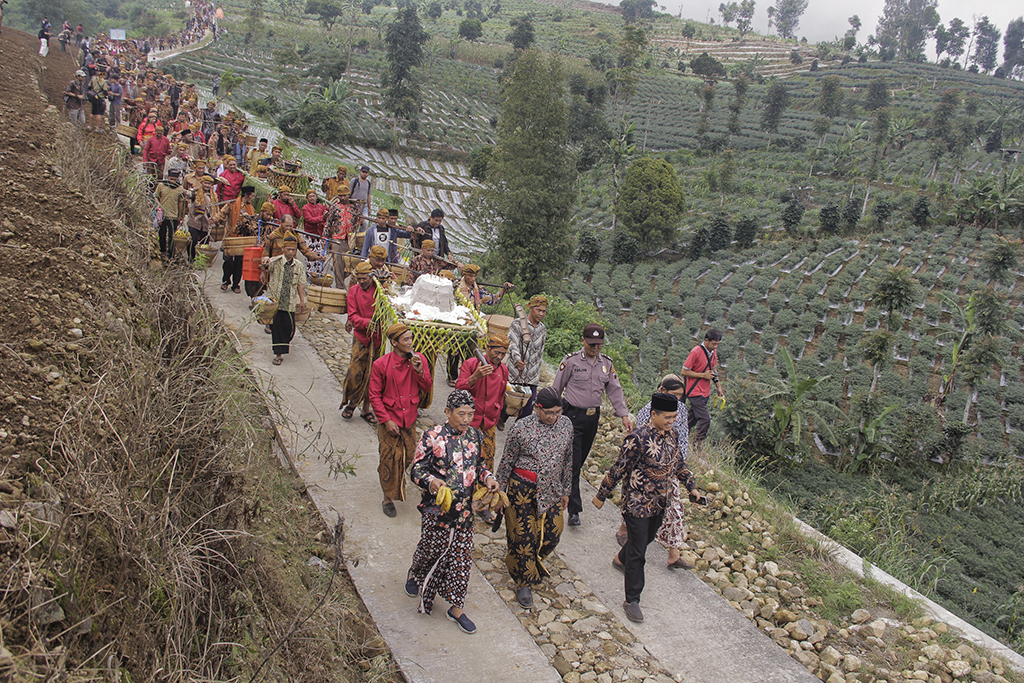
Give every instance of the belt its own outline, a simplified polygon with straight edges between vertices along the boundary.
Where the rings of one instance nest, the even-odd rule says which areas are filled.
[[[514,468],[513,472],[518,476],[523,479],[531,483],[536,483],[538,477],[537,473],[531,471],[518,468]]]
[[[584,412],[588,416],[592,416],[598,413],[600,409],[599,407],[589,408],[583,408],[575,406],[565,401],[564,407],[570,410],[577,412]]]

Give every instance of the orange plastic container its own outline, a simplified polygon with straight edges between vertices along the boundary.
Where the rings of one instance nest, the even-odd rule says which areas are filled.
[[[253,246],[244,248],[242,275],[243,280],[256,282],[260,281],[260,271],[259,266],[263,256],[263,247],[259,246]]]

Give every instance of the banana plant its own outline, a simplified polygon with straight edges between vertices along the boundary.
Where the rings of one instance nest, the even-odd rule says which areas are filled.
[[[849,466],[850,471],[859,471],[865,469],[882,453],[892,453],[892,447],[885,439],[887,433],[884,429],[884,424],[887,417],[899,404],[893,404],[888,406],[877,415],[871,418],[866,418],[847,428],[847,437],[851,439],[852,457]]]
[[[795,451],[810,452],[811,424],[832,442],[836,440],[831,425],[831,417],[826,418],[823,413],[831,413],[833,418],[839,410],[835,405],[813,398],[816,387],[830,376],[798,378],[793,360],[787,349],[783,346],[776,354],[783,360],[788,379],[773,381],[774,387],[765,398],[771,402],[772,429],[776,456],[781,459],[791,459],[796,455]]]

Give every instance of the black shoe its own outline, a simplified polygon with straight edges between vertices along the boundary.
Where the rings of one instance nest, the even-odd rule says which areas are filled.
[[[457,623],[460,629],[467,634],[472,634],[476,632],[476,626],[464,613],[458,617],[453,616],[451,608],[447,611],[446,615],[448,619]]]
[[[642,623],[644,620],[643,614],[639,606],[638,600],[634,602],[624,602],[623,607],[626,617],[631,621],[638,623]]]
[[[393,502],[382,502],[382,508],[383,512],[387,517],[392,518],[396,517],[397,511]]]
[[[410,573],[408,576],[405,586],[405,591],[408,596],[412,598],[415,598],[419,596],[419,586],[417,582]]]
[[[534,603],[531,589],[527,586],[524,586],[517,589],[516,594],[516,598],[519,605],[526,609],[528,609],[532,607]]]
[[[580,518],[578,513],[571,513],[568,518],[568,526],[580,526],[581,524]]]

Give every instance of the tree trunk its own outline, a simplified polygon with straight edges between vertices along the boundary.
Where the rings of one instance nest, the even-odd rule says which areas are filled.
[[[967,425],[969,418],[969,414],[974,393],[973,388],[969,388],[967,400],[965,406],[963,417],[963,422]]]
[[[866,209],[868,204],[868,200],[870,195],[871,186],[870,183],[867,183],[865,199],[864,200],[862,208],[861,216],[862,220],[866,215]]]

